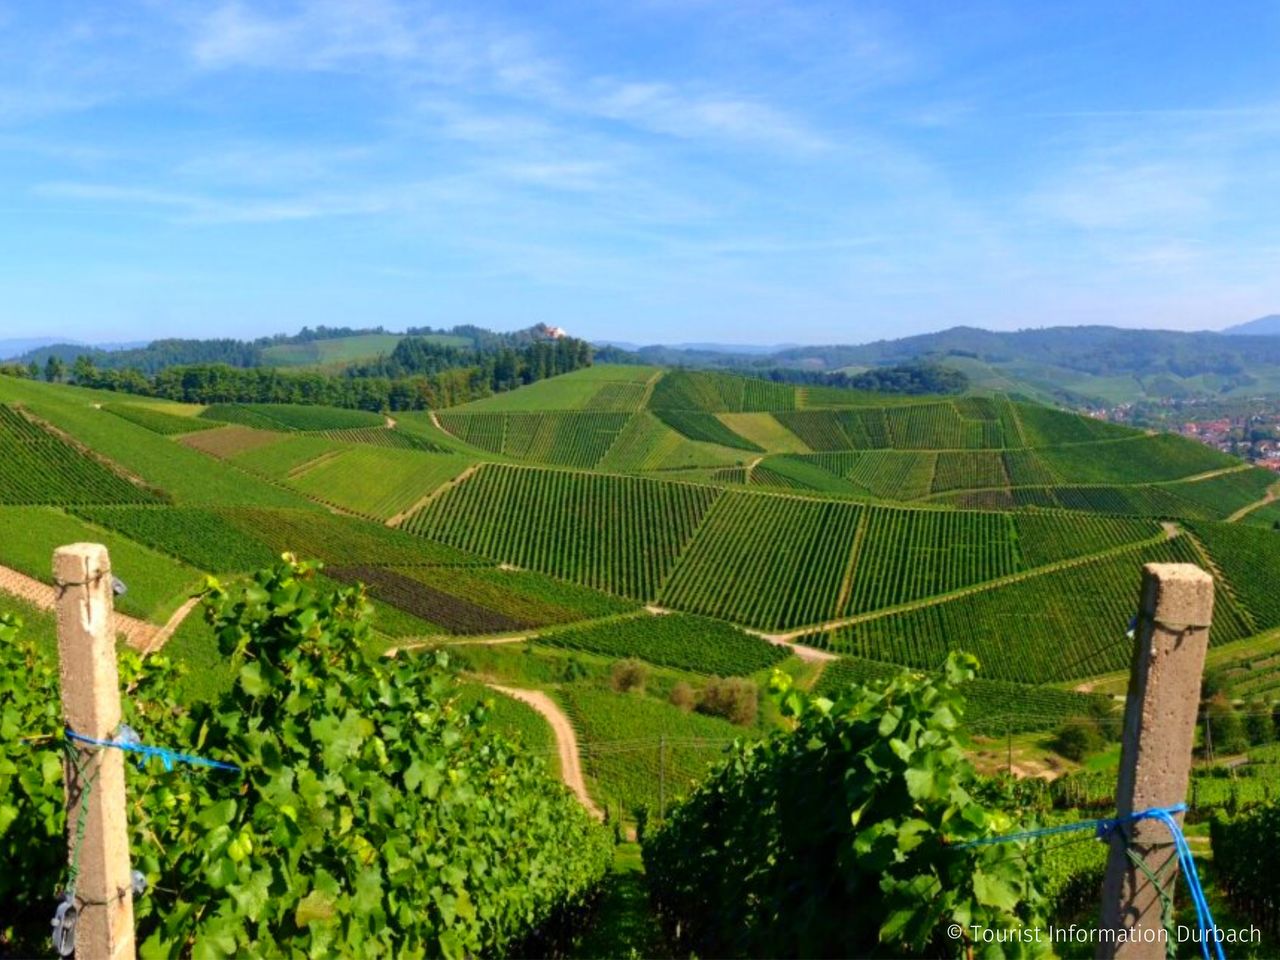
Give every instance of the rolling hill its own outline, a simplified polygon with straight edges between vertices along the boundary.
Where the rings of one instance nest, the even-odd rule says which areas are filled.
[[[52,517],[71,516],[88,531],[105,530],[194,570],[244,571],[285,547],[327,559],[337,576],[369,581],[387,636],[443,636],[572,622],[576,611],[631,611],[647,604],[710,617],[754,634],[874,660],[932,668],[952,645],[982,649],[992,675],[1022,684],[1079,681],[1122,664],[1124,623],[1140,564],[1157,558],[1212,563],[1222,572],[1219,644],[1280,627],[1280,613],[1251,587],[1255,575],[1233,555],[1271,549],[1270,530],[1236,524],[1230,539],[1215,533],[1224,522],[1264,508],[1274,476],[1177,436],[1146,434],[1002,396],[892,399],[876,394],[771,383],[728,374],[605,364],[443,411],[384,417],[365,412],[278,404],[228,404],[199,408],[13,379],[0,380],[6,446],[14,452],[0,477],[9,535],[0,542],[0,562],[46,579],[48,572],[12,544],[39,542]]]

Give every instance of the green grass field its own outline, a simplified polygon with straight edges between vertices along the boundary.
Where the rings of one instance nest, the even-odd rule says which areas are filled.
[[[403,337],[393,334],[368,334],[351,337],[317,340],[305,343],[273,345],[263,350],[264,361],[269,365],[287,367],[329,365],[376,358],[379,354],[390,354]],[[464,337],[434,336],[429,338],[442,345],[453,346],[465,346],[469,343]]]

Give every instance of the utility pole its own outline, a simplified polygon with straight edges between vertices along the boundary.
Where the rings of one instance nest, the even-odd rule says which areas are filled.
[[[1009,777],[1013,775],[1012,760],[1012,740],[1011,721],[1006,717],[1007,747],[1007,765]]]
[[[88,960],[113,960],[135,956],[134,925],[125,795],[123,751],[74,742],[66,766],[68,845],[74,888],[71,892],[76,913],[72,919],[75,955]],[[101,740],[112,740],[121,722],[110,561],[106,548],[99,544],[79,543],[57,548],[53,556],[62,703],[66,728],[83,736]]]
[[[659,742],[659,823],[665,822],[665,734],[661,734]]]
[[[1203,669],[1213,608],[1214,588],[1212,576],[1192,564],[1147,564],[1143,569],[1139,614],[1126,707],[1117,795],[1117,813],[1120,818],[1152,808],[1172,806],[1186,801]],[[1175,849],[1166,824],[1145,818],[1122,825],[1109,836],[1110,850],[1102,894],[1099,943],[1095,954],[1101,960],[1164,960],[1165,948],[1160,893],[1153,876],[1170,891],[1178,876]],[[1106,936],[1108,930],[1124,936]]]

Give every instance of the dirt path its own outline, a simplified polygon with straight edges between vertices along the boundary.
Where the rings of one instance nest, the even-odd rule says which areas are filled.
[[[397,527],[409,517],[413,515],[446,491],[463,482],[478,470],[482,464],[477,463],[469,466],[451,479],[446,481],[420,498],[404,510],[387,519],[384,524],[389,527]]]
[[[655,387],[665,372],[663,369],[659,369],[645,382],[641,400],[638,409],[639,411],[647,410]]]
[[[397,421],[389,415],[384,414],[385,427],[388,429],[395,429],[397,425]]]
[[[154,652],[163,646],[198,602],[197,598],[191,598],[180,607],[163,626],[158,626],[117,611],[113,614],[116,633],[122,635],[130,646],[144,654]],[[25,600],[43,610],[54,611],[56,603],[56,593],[53,587],[10,568],[0,566],[0,592],[11,594]]]
[[[1130,552],[1142,547],[1166,541],[1171,535],[1162,528],[1159,537],[1120,545],[1092,554],[1070,558],[974,584],[951,591],[860,614],[801,627],[786,632],[770,634],[750,631],[772,642],[794,646],[798,656],[805,656],[799,652],[800,645],[790,643],[801,637],[888,616],[894,614],[949,602],[964,596],[1000,588],[1015,583]],[[824,654],[823,659],[834,659],[833,655],[820,651],[812,651]]]
[[[1227,517],[1225,522],[1232,523],[1237,522],[1245,516],[1275,501],[1277,497],[1276,489],[1278,485],[1274,485],[1269,488],[1261,499],[1243,507]]]
[[[801,660],[818,663],[824,663],[837,660],[839,655],[821,649],[803,644],[792,642],[792,637],[817,632],[812,629],[793,634],[770,634],[747,630],[745,632],[751,633],[775,645],[786,648],[794,655]]]
[[[586,809],[598,820],[603,820],[603,813],[588,794],[582,772],[576,734],[566,714],[548,695],[540,691],[512,687],[486,682],[487,687],[528,705],[546,719],[553,731],[556,740],[562,778]]]

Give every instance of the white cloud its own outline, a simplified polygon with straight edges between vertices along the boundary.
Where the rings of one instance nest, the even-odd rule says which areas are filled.
[[[127,185],[62,181],[39,184],[33,189],[36,194],[57,199],[114,204],[127,208],[169,210],[179,222],[202,224],[267,223],[374,214],[386,211],[391,205],[390,199],[381,193],[351,194],[308,194],[292,196],[232,199],[201,194],[170,191]]]
[[[1030,211],[1088,230],[1150,229],[1157,226],[1197,222],[1213,214],[1215,196],[1223,181],[1215,171],[1201,167],[1188,168],[1169,162],[1153,160],[1129,165],[1098,162],[1085,164],[1068,170],[1034,192],[1029,199]]]

